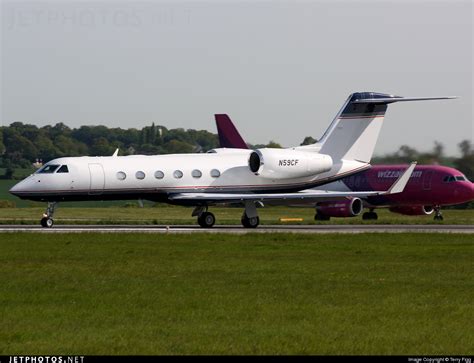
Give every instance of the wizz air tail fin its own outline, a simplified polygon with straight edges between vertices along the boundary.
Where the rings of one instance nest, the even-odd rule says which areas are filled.
[[[215,114],[215,119],[220,143],[220,147],[225,148],[231,148],[248,149],[247,145],[240,134],[227,114]]]
[[[351,94],[335,118],[318,143],[306,147],[310,148],[316,146],[320,153],[330,155],[333,160],[353,160],[366,163],[370,162],[382,125],[388,104],[396,102],[449,99],[457,97],[419,97],[409,98],[373,92],[361,92]]]

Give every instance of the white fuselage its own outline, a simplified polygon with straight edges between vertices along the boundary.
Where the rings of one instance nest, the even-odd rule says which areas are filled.
[[[299,178],[269,178],[254,174],[249,168],[249,157],[252,150],[236,149],[216,149],[215,152],[196,154],[178,154],[147,156],[141,155],[98,157],[66,157],[50,161],[47,165],[67,165],[68,172],[41,173],[37,172],[19,183],[10,190],[14,194],[25,199],[52,201],[74,200],[135,199],[140,198],[166,202],[168,194],[182,192],[242,192],[246,193],[261,192],[296,191],[323,184],[331,181],[368,168],[369,164],[352,161],[342,161],[336,164],[327,172]],[[291,169],[292,165],[284,165],[285,170]]]

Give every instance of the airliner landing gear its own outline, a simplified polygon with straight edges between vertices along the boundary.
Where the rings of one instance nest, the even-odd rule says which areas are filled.
[[[325,215],[317,212],[315,215],[314,219],[317,221],[328,221],[330,220],[330,216]]]
[[[435,212],[434,220],[438,221],[442,221],[444,219],[441,212],[441,208],[438,204],[437,206],[433,206],[435,207],[433,208]]]
[[[378,218],[378,216],[376,212],[375,213],[373,208],[371,208],[369,212],[367,212],[363,213],[362,218],[364,220],[377,220]]]
[[[198,223],[201,227],[206,228],[210,228],[214,225],[216,220],[214,214],[211,213],[207,211],[208,207],[206,206],[199,206],[194,209],[192,216],[198,216]]]
[[[241,218],[241,222],[244,228],[256,228],[259,224],[259,217],[256,208],[255,202],[251,201],[246,201],[245,204],[245,210]]]
[[[55,209],[57,202],[48,202],[48,204],[45,213],[44,212],[43,217],[40,222],[40,223],[42,227],[49,228],[53,227],[54,222],[53,217]]]

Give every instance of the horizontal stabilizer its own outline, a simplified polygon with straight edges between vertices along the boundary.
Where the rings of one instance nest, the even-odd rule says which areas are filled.
[[[352,103],[356,103],[377,104],[387,104],[396,102],[417,101],[436,100],[451,99],[455,99],[458,97],[456,96],[434,97],[408,97],[393,96],[385,98],[366,98],[353,100]]]

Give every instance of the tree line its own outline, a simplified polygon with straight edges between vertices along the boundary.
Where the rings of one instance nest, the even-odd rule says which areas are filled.
[[[25,176],[20,174],[15,174],[15,170],[22,169],[27,173],[32,170],[34,162],[46,162],[52,159],[64,156],[80,156],[84,155],[99,156],[112,155],[116,148],[120,148],[120,155],[141,154],[149,155],[158,154],[202,152],[219,147],[218,135],[205,130],[183,129],[184,128],[169,129],[164,126],[152,124],[141,129],[133,128],[124,129],[120,128],[111,128],[104,126],[82,126],[78,128],[71,128],[62,123],[40,127],[19,122],[15,122],[7,126],[0,127],[0,168],[4,169],[3,178],[8,179]],[[396,152],[376,157],[372,160],[373,164],[385,164],[406,163],[416,160],[421,164],[440,164],[455,167],[464,173],[470,180],[474,180],[474,148],[471,140],[464,140],[458,144],[461,157],[449,157],[445,155],[443,145],[436,142],[432,150],[428,152],[421,152],[407,145],[402,145]],[[266,144],[248,145],[252,148],[267,147],[282,147],[278,143],[271,141]],[[306,136],[301,145],[310,144],[318,141],[310,136]]]

